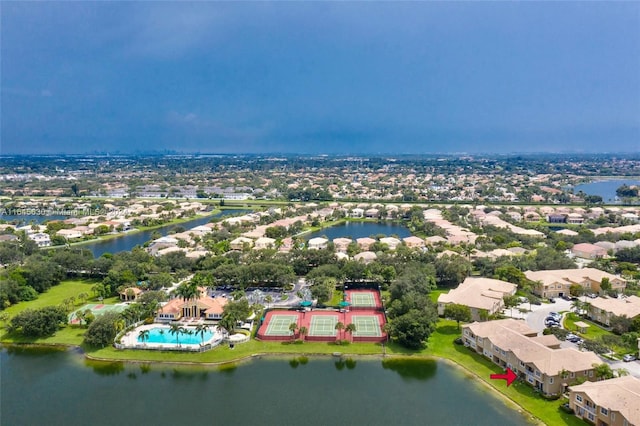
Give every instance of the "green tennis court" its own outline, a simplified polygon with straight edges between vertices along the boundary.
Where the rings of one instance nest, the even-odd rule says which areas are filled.
[[[297,323],[298,317],[297,315],[272,315],[269,321],[265,335],[268,336],[291,336],[291,331],[289,328],[292,323]]]
[[[353,292],[350,294],[351,302],[351,306],[356,307],[376,307],[376,302],[373,293],[365,292]]]
[[[378,337],[382,336],[382,333],[380,325],[378,316],[368,315],[361,315],[357,316],[355,314],[352,318],[352,323],[356,326],[356,330],[353,334],[354,337]]]
[[[336,331],[335,326],[338,321],[338,316],[320,316],[316,315],[312,317],[310,325],[309,336],[336,336]]]
[[[83,306],[74,310],[69,316],[69,323],[74,324],[79,323],[79,321],[76,317],[76,312],[85,312],[88,308],[95,317],[111,311],[122,312],[128,307],[125,305],[117,305],[95,304],[87,304]]]

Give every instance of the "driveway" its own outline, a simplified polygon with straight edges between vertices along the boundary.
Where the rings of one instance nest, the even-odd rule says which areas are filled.
[[[550,312],[570,311],[572,302],[559,298],[557,298],[555,303],[547,303],[540,305],[531,305],[531,312],[520,316],[522,318],[524,317],[528,326],[540,333],[546,328],[544,321]],[[529,303],[524,303],[517,308],[529,309]],[[506,315],[509,315],[510,310],[506,310]],[[518,309],[514,308],[514,313]],[[514,317],[518,317],[515,314]]]

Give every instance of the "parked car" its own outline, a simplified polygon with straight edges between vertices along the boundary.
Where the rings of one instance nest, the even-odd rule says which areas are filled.
[[[562,298],[563,299],[567,301],[571,301],[572,299],[572,297],[568,295],[563,295]]]
[[[624,356],[623,359],[624,362],[628,362],[635,361],[637,359],[635,355],[631,354],[628,354]]]
[[[555,303],[555,299],[550,297],[549,299],[548,297],[548,301],[551,303]]]

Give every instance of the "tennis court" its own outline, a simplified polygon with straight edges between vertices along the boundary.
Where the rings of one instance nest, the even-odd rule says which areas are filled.
[[[338,321],[338,317],[334,315],[330,316],[313,316],[311,320],[309,332],[309,336],[336,336],[336,331],[335,326]]]
[[[116,305],[94,304],[87,304],[75,310],[69,315],[69,324],[78,324],[79,320],[75,317],[77,312],[85,312],[88,308],[95,317],[111,311],[118,312],[122,312],[128,307],[125,305]]]
[[[265,336],[291,336],[292,332],[289,328],[292,323],[297,323],[298,319],[298,315],[286,315],[279,314],[275,315],[272,315],[270,319],[266,330],[264,333]]]
[[[357,327],[353,335],[355,337],[378,337],[382,336],[382,333],[380,325],[378,316],[370,315],[354,315],[351,317],[352,323]]]
[[[376,303],[375,298],[373,293],[369,292],[350,292],[349,296],[350,296],[351,307],[376,307]]]

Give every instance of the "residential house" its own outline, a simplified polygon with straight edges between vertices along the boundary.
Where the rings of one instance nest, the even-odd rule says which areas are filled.
[[[326,249],[328,244],[328,239],[321,237],[314,237],[316,238],[311,238],[308,242],[308,249],[317,250],[322,249]]]
[[[502,310],[504,306],[503,296],[516,294],[517,286],[507,282],[495,279],[486,278],[468,277],[456,289],[452,289],[447,293],[440,294],[438,298],[438,314],[443,316],[446,305],[451,304],[458,304],[467,306],[471,309],[472,320],[477,321],[485,320],[491,315]]]
[[[360,208],[355,208],[351,210],[350,216],[353,218],[363,218],[364,214],[364,209]]]
[[[548,336],[537,336],[537,332],[529,328],[524,322],[512,319],[483,322],[476,322],[462,326],[462,336],[464,344],[503,368],[509,368],[542,393],[549,396],[561,394],[568,385],[579,380],[595,380],[594,366],[602,363],[601,359],[593,352],[582,352],[574,348],[559,348],[558,340]]]
[[[353,241],[352,239],[348,238],[339,237],[334,239],[333,242],[335,249],[338,252],[346,252],[348,248],[348,247]]]
[[[356,241],[359,248],[366,251],[367,250],[376,242],[376,240],[372,238],[368,237],[364,237],[362,238],[358,238]]]
[[[51,240],[49,235],[45,233],[37,233],[29,235],[29,238],[35,242],[38,246],[39,247],[47,247],[52,245]]]
[[[83,234],[80,231],[71,229],[62,229],[58,231],[57,230],[56,235],[62,237],[66,239],[71,239],[82,238]]]
[[[239,237],[229,242],[229,247],[231,247],[231,250],[244,250],[245,247],[249,248],[253,247],[253,241],[251,238],[243,237]]]
[[[365,251],[357,254],[354,256],[354,260],[362,262],[366,264],[368,264],[376,260],[377,259],[377,255],[373,252],[369,251]]]
[[[571,251],[576,257],[593,260],[594,259],[606,256],[607,254],[607,250],[596,245],[588,243],[580,243],[574,245]]]
[[[578,285],[589,292],[597,293],[601,292],[601,283],[603,278],[608,278],[613,291],[620,292],[624,291],[626,284],[626,280],[618,276],[593,268],[584,268],[580,269],[545,270],[541,271],[526,271],[525,275],[529,280],[539,283],[534,287],[533,292],[539,296],[546,298],[553,297],[561,297],[570,294],[570,287],[573,285]]]
[[[424,248],[425,246],[425,241],[421,238],[414,236],[411,236],[403,238],[403,240],[407,247],[412,248]]]
[[[274,248],[276,240],[272,238],[266,237],[260,237],[255,241],[254,245],[254,249],[258,250],[263,249]]]
[[[380,243],[385,245],[391,250],[395,250],[397,247],[401,242],[398,238],[392,237],[384,237],[380,239]]]
[[[632,376],[625,376],[596,382],[589,382],[569,387],[569,404],[575,415],[592,424],[599,426],[603,425],[614,426],[627,426],[640,425],[640,379]]]
[[[612,316],[625,316],[628,318],[634,318],[640,315],[640,297],[633,295],[622,298],[607,298],[599,297],[589,301],[589,306],[587,310],[587,315],[593,320],[609,326]]]

